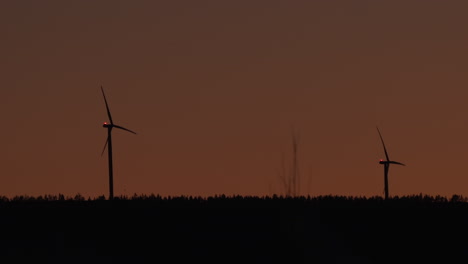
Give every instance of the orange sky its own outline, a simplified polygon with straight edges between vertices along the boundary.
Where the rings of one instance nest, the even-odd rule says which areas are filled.
[[[269,1],[265,0],[235,1],[29,1],[4,1],[0,5],[0,96],[1,128],[0,194],[5,196],[55,194],[95,196],[108,194],[107,156],[100,157],[107,134],[101,123],[108,121],[100,87],[104,87],[115,123],[136,131],[138,135],[113,130],[115,194],[208,195],[220,194],[263,195],[284,192],[278,176],[281,165],[281,153],[290,154],[290,134],[292,125],[300,134],[299,159],[302,176],[301,194],[319,195],[326,194],[365,196],[383,195],[383,167],[378,162],[384,155],[376,127],[380,127],[391,159],[405,163],[406,167],[390,166],[390,195],[426,194],[450,196],[454,194],[468,195],[468,139],[468,33],[467,1],[410,1]]]

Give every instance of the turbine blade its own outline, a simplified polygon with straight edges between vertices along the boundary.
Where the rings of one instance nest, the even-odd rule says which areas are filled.
[[[104,153],[106,149],[109,139],[110,138],[107,138],[103,149],[101,155],[101,157]]]
[[[406,166],[405,165],[405,164],[398,162],[391,162],[398,165]]]
[[[133,131],[123,127],[117,125],[113,125],[113,127],[118,128],[124,130],[125,130],[134,134],[138,134],[137,133]]]
[[[101,85],[101,90],[103,95],[106,107],[108,116],[109,118],[110,123],[113,124],[113,123],[111,115],[108,105],[104,91],[102,86]]]
[[[385,154],[387,161],[390,161],[386,148],[385,143],[384,145],[384,141],[380,132],[379,128],[377,127],[378,132],[383,146]]]

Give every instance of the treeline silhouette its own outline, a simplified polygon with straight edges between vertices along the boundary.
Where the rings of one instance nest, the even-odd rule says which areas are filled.
[[[0,225],[3,229],[0,238],[0,255],[6,263],[30,261],[44,261],[48,263],[174,263],[189,262],[246,263],[379,263],[440,261],[445,263],[468,257],[468,199],[458,194],[450,197],[422,195],[396,196],[385,200],[381,197],[317,196],[233,196],[219,195],[210,197],[145,195],[117,196],[108,201],[105,197],[87,198],[80,195],[69,197],[59,195],[0,197]]]
[[[381,203],[385,200],[380,196],[373,196],[369,197],[363,196],[322,195],[318,196],[299,196],[279,195],[275,194],[270,196],[250,196],[234,195],[230,196],[224,194],[205,197],[199,196],[164,196],[152,194],[148,195],[144,194],[135,194],[132,196],[123,195],[112,198],[116,201],[149,201],[170,202],[172,203],[182,201],[204,202],[231,201],[229,202],[244,201],[252,202],[255,201],[287,201],[303,203],[325,203],[328,201],[336,202],[337,201],[360,202],[377,202]],[[0,196],[0,203],[31,202],[71,201],[80,202],[86,201],[88,202],[108,200],[104,195],[93,198],[89,197],[85,197],[80,194],[73,196],[66,196],[62,194],[57,195],[42,195],[36,196],[20,195],[9,198],[6,196]],[[418,195],[398,196],[392,196],[386,204],[401,201],[413,203],[435,203],[433,204],[448,203],[453,204],[468,203],[468,198],[461,195],[453,195],[449,197],[439,195],[435,196],[424,194],[416,194]]]

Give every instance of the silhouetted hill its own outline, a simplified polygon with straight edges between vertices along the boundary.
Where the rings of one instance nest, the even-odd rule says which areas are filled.
[[[379,197],[354,197],[332,196],[310,197],[265,197],[219,196],[207,198],[193,197],[163,197],[151,195],[127,198],[119,197],[112,201],[97,199],[85,199],[80,196],[69,198],[60,196],[0,198],[0,225],[2,229],[0,240],[0,257],[8,263],[21,263],[25,260],[29,261],[53,263],[169,263],[203,262],[230,263],[379,263],[441,261],[445,263],[468,257],[468,203],[465,198],[456,195],[450,198],[423,196],[394,197],[386,201]]]

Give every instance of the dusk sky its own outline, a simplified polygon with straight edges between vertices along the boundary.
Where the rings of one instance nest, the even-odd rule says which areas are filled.
[[[376,128],[378,126],[385,141],[390,158],[408,166],[390,166],[389,179],[390,195],[426,194],[448,196],[455,194],[468,196],[468,1],[405,0],[371,1],[334,0],[164,1],[41,1],[27,0],[0,2],[0,107],[2,128],[0,132],[0,196],[60,194],[91,196],[108,195],[108,173],[107,154],[101,155],[108,132],[102,125],[108,119],[100,88],[104,87],[114,123],[139,133],[135,135],[121,130],[113,130],[114,175],[114,195],[152,194],[169,195],[258,195],[285,194],[279,176],[282,152],[289,159],[291,152],[291,132],[293,128],[300,134],[299,155],[301,179],[300,194],[321,195],[383,196],[383,167],[378,161],[385,156]]]

